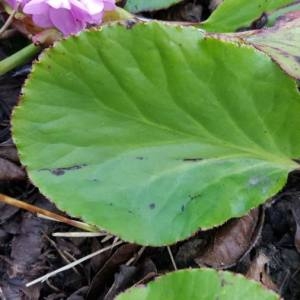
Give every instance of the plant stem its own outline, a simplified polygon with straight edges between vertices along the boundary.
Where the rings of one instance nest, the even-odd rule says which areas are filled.
[[[2,75],[14,69],[15,68],[24,64],[31,60],[34,56],[40,52],[41,49],[42,48],[33,44],[29,44],[29,45],[12,55],[0,61],[0,75]]]
[[[86,231],[95,232],[100,231],[98,230],[100,229],[95,226],[91,225],[81,222],[70,219],[52,212],[27,203],[2,194],[0,194],[0,202],[16,207],[27,210],[28,211],[35,214],[40,214],[47,217],[66,224]]]
[[[11,13],[6,21],[2,27],[1,26],[0,32],[0,36],[2,35],[11,24],[16,13],[18,9],[18,5]]]
[[[111,245],[96,251],[71,263],[60,268],[47,274],[32,281],[26,284],[26,287],[29,287],[38,283],[43,282],[50,278],[50,277],[54,276],[59,273],[70,269],[73,268],[78,265],[85,261],[90,259],[106,251],[108,251],[119,245],[123,243],[123,241],[119,241],[115,243],[114,243]]]

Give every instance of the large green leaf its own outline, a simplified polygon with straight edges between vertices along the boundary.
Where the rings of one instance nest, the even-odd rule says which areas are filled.
[[[299,165],[291,159],[300,157],[300,100],[294,81],[288,77],[265,55],[251,48],[204,37],[203,32],[193,28],[185,28],[150,23],[136,25],[130,30],[119,25],[107,27],[99,31],[87,32],[60,42],[46,52],[34,66],[33,71],[23,90],[24,95],[20,106],[16,109],[13,120],[13,133],[23,164],[27,167],[30,177],[42,192],[70,213],[102,227],[126,240],[143,244],[160,245],[173,243],[187,237],[200,228],[209,228],[222,223],[232,217],[241,216],[280,190],[286,180],[288,173]]]
[[[256,282],[248,280],[240,275],[234,274],[227,272],[220,272],[210,269],[194,269],[192,270],[183,270],[167,274],[150,283],[145,287],[138,287],[130,289],[124,293],[119,295],[115,300],[185,300],[189,299],[198,300],[242,300],[274,300],[279,299],[279,296],[272,292],[265,289],[259,284]]]
[[[132,13],[135,13],[143,11],[151,11],[163,9],[167,8],[175,4],[184,1],[182,0],[127,0],[125,7],[125,9],[126,9]]]
[[[211,32],[232,32],[237,30],[243,27],[247,27],[255,20],[259,18],[262,14],[267,12],[281,7],[288,4],[295,2],[295,0],[229,0],[224,0],[211,15],[208,20],[201,24],[201,28]]]

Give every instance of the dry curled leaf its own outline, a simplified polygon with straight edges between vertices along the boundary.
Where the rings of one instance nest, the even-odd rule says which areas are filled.
[[[233,266],[243,258],[255,245],[260,235],[264,217],[264,212],[262,208],[258,208],[253,210],[247,215],[243,217],[231,220],[222,226],[215,229],[211,230],[210,241],[204,250],[195,260],[196,263],[201,266],[210,266],[219,269],[225,269]]]
[[[246,274],[246,277],[257,281],[264,285],[265,287],[274,291],[278,291],[278,289],[268,274],[266,270],[266,265],[268,264],[270,260],[265,254],[261,252],[255,257],[250,266]]]
[[[10,161],[3,158],[0,158],[0,180],[20,180],[25,179],[26,175],[24,170],[22,168],[11,162]]]

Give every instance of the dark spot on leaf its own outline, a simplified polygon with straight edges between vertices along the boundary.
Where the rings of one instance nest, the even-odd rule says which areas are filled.
[[[127,29],[131,29],[133,26],[137,24],[137,21],[133,19],[129,20],[125,20],[125,25]]]
[[[144,157],[143,157],[139,156],[141,157],[136,157],[137,160],[144,160]]]
[[[113,203],[109,203],[109,206],[113,206]]]
[[[228,285],[228,283],[223,277],[221,280],[221,287],[226,287],[224,286]]]
[[[193,200],[197,198],[201,197],[201,194],[196,194],[194,195],[189,195],[187,196],[191,199],[189,200]]]
[[[149,203],[149,208],[152,209],[156,208],[155,207],[155,203],[151,203],[150,205]]]
[[[184,212],[185,210],[185,205],[182,205],[181,208],[181,212]]]
[[[80,165],[76,165],[68,167],[56,168],[51,169],[49,168],[40,169],[39,171],[48,171],[52,173],[53,175],[60,176],[65,174],[66,172],[71,171],[78,170],[88,165],[86,164],[82,164]]]
[[[184,158],[183,161],[188,162],[197,162],[203,160],[202,158]]]
[[[58,169],[54,169],[50,170],[51,173],[57,176],[60,176],[65,174],[65,171],[63,169],[59,168]]]

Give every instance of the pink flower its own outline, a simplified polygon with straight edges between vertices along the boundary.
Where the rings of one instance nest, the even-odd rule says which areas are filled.
[[[55,27],[65,35],[75,34],[83,29],[88,25],[97,25],[101,23],[104,11],[115,10],[115,0],[6,0],[14,8],[17,2],[21,2],[21,7],[23,7],[23,12],[26,14],[32,15],[33,22],[40,27],[45,28],[50,28]]]

